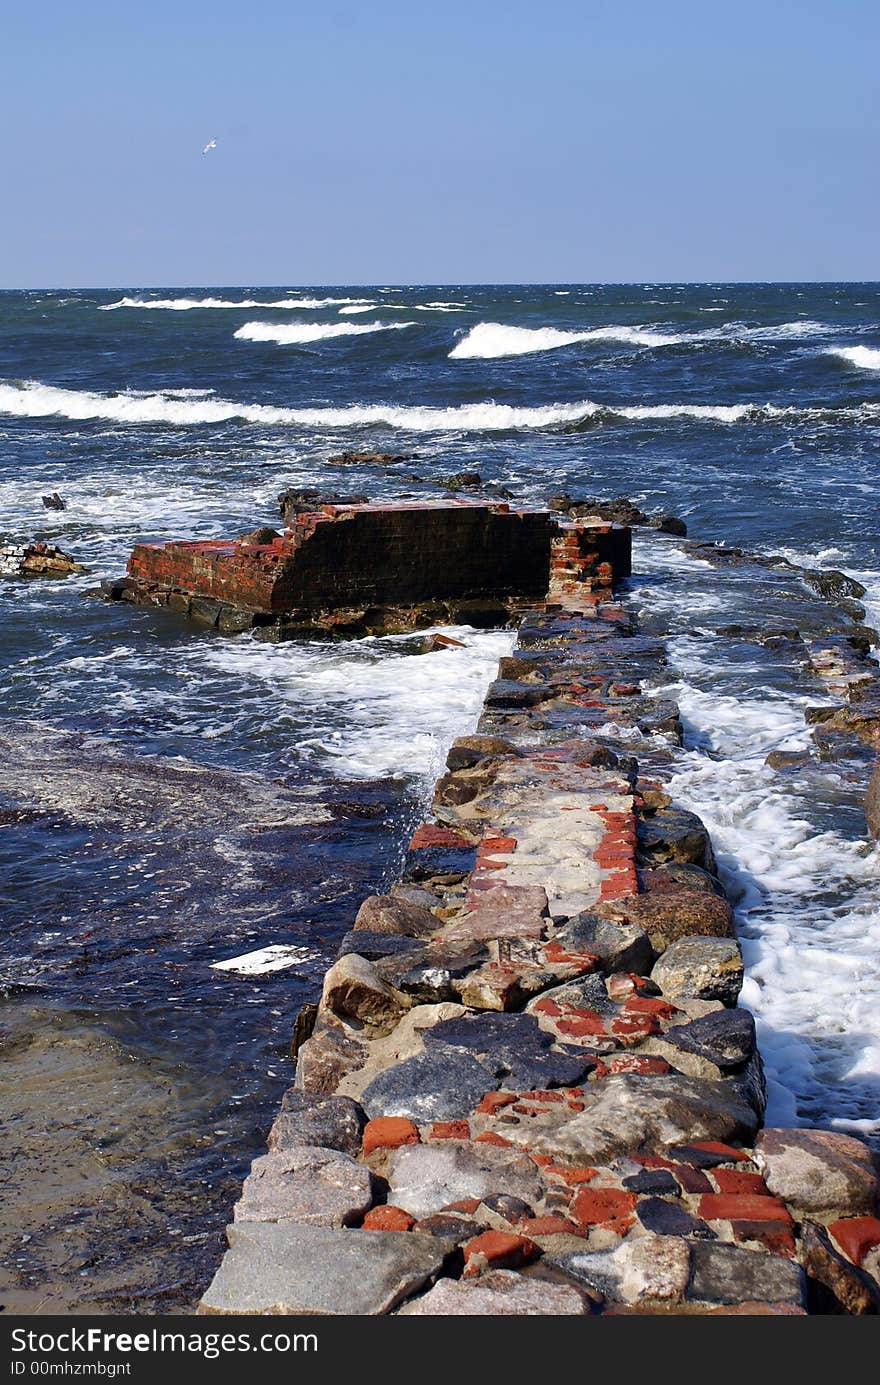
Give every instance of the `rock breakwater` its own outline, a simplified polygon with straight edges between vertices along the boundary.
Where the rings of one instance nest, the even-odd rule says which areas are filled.
[[[743,965],[708,834],[699,818],[675,805],[666,789],[671,747],[682,737],[678,707],[648,690],[666,660],[663,641],[635,630],[624,606],[568,566],[521,622],[517,645],[488,691],[477,734],[455,741],[434,794],[433,815],[411,838],[401,879],[387,895],[366,899],[325,978],[320,1004],[299,1015],[295,1029],[296,1080],[236,1206],[225,1259],[201,1303],[205,1313],[593,1314],[877,1312],[880,1242],[875,1165],[861,1141],[828,1130],[762,1130],[765,1086],[752,1017],[736,1005]]]

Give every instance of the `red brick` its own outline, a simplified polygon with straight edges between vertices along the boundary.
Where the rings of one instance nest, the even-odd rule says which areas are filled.
[[[495,1230],[489,1230],[465,1243],[462,1249],[465,1262],[464,1276],[470,1276],[490,1268],[514,1268],[529,1262],[540,1254],[539,1247],[527,1237]]]
[[[829,1233],[845,1256],[856,1265],[860,1265],[869,1251],[880,1244],[880,1219],[873,1217],[864,1216],[840,1219],[828,1225]]]
[[[659,1021],[653,1015],[629,1015],[611,1021],[610,1028],[611,1034],[626,1046],[640,1042],[645,1039],[660,1032]]]
[[[698,1215],[708,1220],[776,1221],[791,1225],[792,1221],[790,1213],[783,1203],[776,1198],[750,1195],[706,1194],[700,1200],[698,1207]]]
[[[475,1109],[475,1114],[482,1114],[493,1115],[497,1111],[513,1103],[518,1099],[517,1094],[503,1091],[495,1091],[485,1094]]]
[[[760,1174],[719,1168],[713,1171],[713,1176],[718,1192],[737,1195],[747,1195],[770,1196],[764,1180]]]
[[[363,1229],[382,1231],[395,1231],[404,1232],[409,1230],[414,1224],[415,1220],[410,1214],[399,1208],[392,1205],[374,1207],[366,1215],[363,1222]]]
[[[689,1147],[695,1149],[704,1151],[711,1154],[725,1156],[725,1162],[750,1162],[750,1153],[718,1141],[689,1141]]]
[[[551,1163],[546,1168],[546,1176],[553,1181],[558,1181],[572,1187],[579,1186],[589,1182],[596,1177],[598,1169],[588,1166],[582,1166],[572,1167],[555,1165]]]
[[[502,1137],[494,1132],[486,1131],[476,1137],[475,1143],[479,1142],[496,1145],[502,1147],[512,1147],[512,1142]]]
[[[363,1132],[362,1151],[365,1156],[380,1148],[394,1148],[419,1142],[419,1128],[410,1120],[400,1117],[380,1117],[368,1122]]]
[[[571,1206],[571,1216],[581,1225],[599,1225],[626,1220],[633,1215],[638,1198],[636,1194],[616,1189],[602,1188],[583,1188],[573,1198]]]
[[[624,1014],[637,1014],[652,1015],[662,1019],[671,1019],[680,1014],[680,1010],[669,1002],[657,997],[633,995],[624,1002]]]
[[[475,1197],[458,1200],[444,1206],[441,1210],[444,1211],[459,1212],[471,1215],[476,1212],[481,1203],[481,1199]]]
[[[468,1122],[464,1120],[455,1120],[444,1122],[433,1122],[429,1129],[428,1138],[434,1140],[470,1140],[470,1127]]]
[[[580,1236],[586,1235],[585,1231],[573,1221],[561,1215],[546,1215],[541,1217],[525,1218],[518,1224],[521,1232],[528,1237],[564,1234]]]

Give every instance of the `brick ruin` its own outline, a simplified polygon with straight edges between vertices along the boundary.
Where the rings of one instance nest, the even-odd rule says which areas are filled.
[[[630,563],[630,531],[602,520],[562,521],[546,511],[473,501],[447,500],[433,503],[333,504],[297,514],[284,534],[253,539],[140,543],[133,548],[125,579],[102,584],[105,597],[169,608],[227,633],[254,628],[266,639],[319,631],[350,633],[405,630],[447,621],[485,626],[505,623],[512,614],[554,590],[572,591],[584,585],[609,588],[613,573],[627,575]]]
[[[521,616],[517,645],[487,692],[477,734],[456,740],[435,789],[431,817],[410,840],[402,876],[388,894],[364,900],[325,979],[319,1003],[302,1009],[294,1025],[295,1080],[235,1205],[227,1252],[199,1307],[202,1313],[542,1315],[877,1313],[880,1303],[876,1168],[864,1143],[833,1130],[762,1128],[766,1092],[752,1015],[737,1004],[744,971],[731,908],[718,878],[711,841],[700,819],[676,806],[668,791],[669,745],[682,739],[678,707],[650,690],[666,659],[663,640],[640,634],[609,586],[629,571],[627,542],[608,533],[552,532],[544,593]]]

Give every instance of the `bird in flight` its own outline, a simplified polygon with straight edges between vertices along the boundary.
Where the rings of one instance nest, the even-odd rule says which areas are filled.
[[[217,147],[217,143],[216,139],[212,137],[205,146],[202,151],[203,155],[207,154],[210,151]]]

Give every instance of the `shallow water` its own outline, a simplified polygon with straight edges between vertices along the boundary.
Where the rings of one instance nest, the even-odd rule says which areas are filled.
[[[315,989],[362,895],[390,880],[451,738],[471,726],[508,632],[457,631],[467,648],[424,654],[413,638],[272,646],[198,630],[165,613],[81,601],[94,577],[3,585],[0,745],[2,1058],[9,1200],[0,1277],[5,1302],[28,1311],[189,1307],[209,1274],[241,1171],[260,1146],[291,1069],[285,1052],[293,1012]],[[438,495],[447,474],[469,468],[527,502],[558,492],[622,495],[685,516],[692,534],[850,571],[869,583],[868,607],[880,624],[880,561],[875,483],[880,415],[880,289],[869,285],[220,289],[0,294],[0,539],[53,539],[102,576],[119,574],[136,538],[228,536],[277,519],[275,496],[289,484],[386,497]],[[750,974],[744,997],[756,1012],[773,1081],[771,1119],[834,1122],[869,1134],[876,1129],[880,1067],[877,870],[859,807],[866,764],[834,764],[779,776],[763,765],[768,749],[805,744],[803,708],[825,694],[796,661],[753,643],[719,639],[715,628],[737,620],[809,625],[811,607],[760,568],[718,572],[686,556],[676,541],[640,536],[633,603],[672,635],[668,679],[688,724],[673,788],[705,817],[738,903]],[[297,948],[292,968],[256,976],[211,970],[213,964],[271,944]],[[327,465],[345,447],[417,454],[385,469]],[[58,490],[69,502],[63,513],[43,509],[40,495]]]

